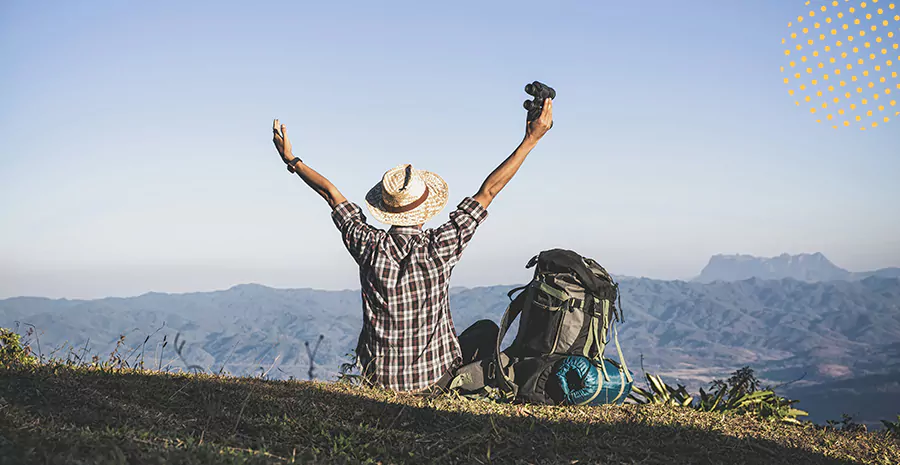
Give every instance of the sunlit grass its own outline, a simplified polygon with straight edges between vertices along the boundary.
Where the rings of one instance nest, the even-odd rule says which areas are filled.
[[[510,405],[468,400],[448,395],[432,398],[336,383],[281,381],[202,374],[179,374],[117,368],[37,364],[0,367],[0,463],[183,463],[775,463],[900,463],[900,443],[885,433],[851,433],[829,430],[809,424],[797,425],[762,422],[748,416],[734,416],[659,405],[635,405],[596,407],[561,407]]]

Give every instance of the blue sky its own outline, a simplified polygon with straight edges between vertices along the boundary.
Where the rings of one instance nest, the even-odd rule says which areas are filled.
[[[31,295],[78,298],[219,289],[250,281],[278,287],[357,288],[357,274],[330,219],[328,205],[283,167],[271,143],[271,120],[276,117],[287,123],[296,153],[358,203],[386,169],[405,162],[439,173],[450,184],[450,207],[477,190],[484,178],[515,148],[524,133],[523,84],[537,79],[556,87],[555,125],[490,208],[490,214],[455,271],[453,285],[515,284],[531,276],[522,266],[533,254],[550,247],[568,247],[598,260],[615,273],[671,279],[694,277],[713,253],[769,255],[821,251],[839,265],[857,271],[900,265],[900,184],[900,118],[873,130],[830,129],[794,102],[781,78],[788,21],[809,10],[800,0],[652,2],[177,2],[3,2],[0,6],[0,219],[0,297]],[[449,207],[429,224],[446,221]]]

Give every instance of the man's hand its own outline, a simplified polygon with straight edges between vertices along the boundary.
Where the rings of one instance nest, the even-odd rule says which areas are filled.
[[[288,138],[285,125],[280,123],[278,119],[275,119],[273,123],[273,141],[278,152],[282,159],[286,163],[294,158],[292,152],[292,146]]]
[[[536,142],[543,137],[546,133],[551,128],[553,123],[552,118],[552,100],[548,98],[545,99],[541,115],[536,119],[527,123],[526,128],[526,139],[530,139],[532,142]]]

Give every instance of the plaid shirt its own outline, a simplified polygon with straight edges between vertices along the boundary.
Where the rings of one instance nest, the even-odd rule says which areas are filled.
[[[370,226],[358,205],[344,201],[333,210],[332,219],[341,232],[344,244],[358,265],[363,306],[363,324],[356,351],[364,376],[375,384],[398,391],[418,390],[431,386],[448,370],[461,362],[461,351],[449,307],[449,281],[451,272],[477,228],[487,217],[487,210],[471,197],[466,197],[450,215],[450,220],[435,229],[420,230],[414,227],[393,227],[387,231]]]

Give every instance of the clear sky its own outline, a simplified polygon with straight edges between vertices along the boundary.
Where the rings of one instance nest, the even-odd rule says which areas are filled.
[[[562,246],[593,257],[617,274],[686,279],[696,276],[713,253],[768,255],[821,251],[838,265],[856,271],[900,265],[900,118],[868,131],[817,124],[807,107],[796,105],[785,84],[787,23],[810,10],[801,0],[572,2],[202,2],[52,1],[36,3],[20,0],[0,4],[0,298],[21,295],[80,298],[221,289],[249,281],[277,287],[358,288],[358,276],[321,199],[283,166],[271,143],[271,121],[277,117],[287,124],[297,155],[336,184],[348,198],[362,205],[365,193],[388,168],[406,162],[442,175],[450,185],[450,208],[471,193],[522,139],[524,84],[537,79],[556,87],[555,125],[497,199],[454,274],[453,286],[520,283],[530,277],[523,264],[539,250]],[[428,225],[447,220],[449,207]],[[900,21],[880,30],[900,31]]]

